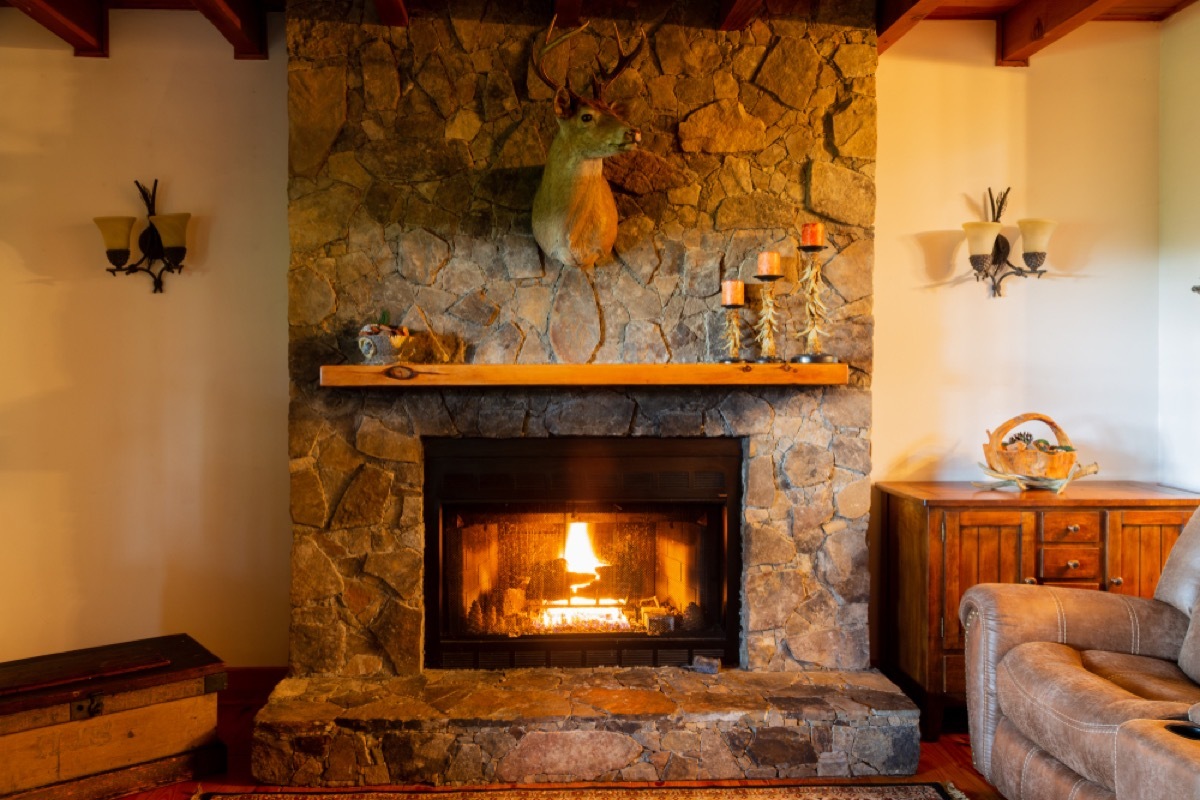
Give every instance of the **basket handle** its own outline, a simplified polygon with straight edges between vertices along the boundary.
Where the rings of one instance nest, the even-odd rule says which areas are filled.
[[[1073,447],[1072,443],[1065,431],[1052,419],[1045,415],[1037,413],[1027,413],[1015,417],[1002,424],[995,432],[989,432],[989,445],[994,451],[998,451],[1002,448],[1005,435],[1015,428],[1029,421],[1041,421],[1051,428],[1055,435],[1059,446]]]

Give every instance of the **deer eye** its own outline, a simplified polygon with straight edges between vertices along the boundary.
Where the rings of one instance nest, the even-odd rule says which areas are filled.
[[[581,121],[586,123],[593,121],[593,115],[590,113],[585,113],[580,116]]]

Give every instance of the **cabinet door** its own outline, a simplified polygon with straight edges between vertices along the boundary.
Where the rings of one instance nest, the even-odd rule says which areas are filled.
[[[1109,513],[1107,552],[1107,589],[1111,592],[1149,598],[1153,596],[1165,561],[1192,512],[1185,510],[1118,510]]]
[[[962,595],[971,586],[980,583],[1020,583],[1028,579],[1036,581],[1036,513],[1028,511],[965,510],[945,512],[944,520],[945,590],[943,612],[943,649],[963,648],[963,639],[957,611]]]

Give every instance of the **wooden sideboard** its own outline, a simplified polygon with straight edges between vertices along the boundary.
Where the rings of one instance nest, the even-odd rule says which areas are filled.
[[[879,482],[880,516],[876,576],[872,588],[878,666],[920,704],[922,737],[935,740],[940,733],[944,706],[965,702],[963,635],[957,612],[962,594],[973,584],[988,582],[1024,583],[1089,589],[1152,597],[1164,562],[1182,528],[1200,502],[1200,496],[1147,483],[1083,480],[1073,483],[1060,496],[1046,491],[985,491],[967,482]]]

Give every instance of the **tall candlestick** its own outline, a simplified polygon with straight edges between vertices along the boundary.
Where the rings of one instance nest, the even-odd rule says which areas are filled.
[[[727,356],[720,360],[724,363],[738,363],[742,361],[740,354],[742,341],[739,306],[726,306],[725,321],[723,336],[723,340],[726,346]]]
[[[777,355],[775,337],[778,326],[778,321],[774,293],[774,282],[772,278],[762,287],[761,306],[756,326],[756,336],[760,350],[759,363],[774,363],[780,360]]]
[[[757,277],[769,280],[779,278],[783,275],[780,256],[779,252],[766,251],[759,254],[757,262]]]
[[[793,357],[792,361],[798,363],[833,363],[838,361],[837,357],[822,351],[821,337],[826,334],[827,308],[821,297],[823,284],[822,269],[818,256],[819,247],[802,245],[804,266],[798,283],[805,299],[806,327],[797,334],[804,344],[805,352]]]

